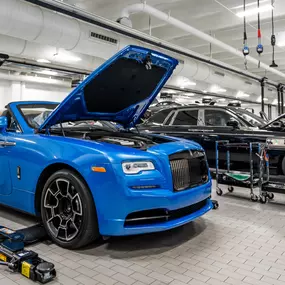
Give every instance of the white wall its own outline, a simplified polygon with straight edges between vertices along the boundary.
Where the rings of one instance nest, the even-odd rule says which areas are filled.
[[[72,89],[67,88],[55,87],[44,85],[44,86],[28,83],[25,84],[24,92],[23,92],[21,100],[38,100],[51,101],[60,102],[70,93]]]
[[[0,80],[0,110],[3,110],[6,104],[13,101],[30,100],[37,100],[61,102],[70,92],[72,88],[67,88],[51,86],[45,84],[43,85],[31,83],[18,82],[10,81]]]
[[[4,81],[0,80],[0,110],[3,110],[5,105],[10,102],[11,96],[11,82],[9,81]]]

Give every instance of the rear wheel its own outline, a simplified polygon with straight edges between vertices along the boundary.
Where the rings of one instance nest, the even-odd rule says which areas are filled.
[[[51,176],[47,181],[42,192],[41,203],[41,214],[44,226],[51,239],[57,244],[64,248],[75,249],[84,246],[98,238],[99,236],[97,216],[93,198],[87,186],[79,175],[69,170],[61,170],[51,175]]]

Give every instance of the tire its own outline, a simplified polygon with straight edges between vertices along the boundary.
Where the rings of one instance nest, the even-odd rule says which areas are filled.
[[[98,223],[96,210],[94,200],[89,189],[83,180],[75,172],[65,169],[63,169],[51,175],[45,184],[41,198],[41,213],[43,224],[48,234],[53,242],[64,248],[71,249],[76,249],[84,246],[94,241],[100,236],[98,228]]]

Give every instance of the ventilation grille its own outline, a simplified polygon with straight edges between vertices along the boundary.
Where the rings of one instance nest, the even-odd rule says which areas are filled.
[[[99,40],[103,42],[116,45],[118,42],[118,40],[114,38],[112,38],[108,36],[106,36],[102,34],[100,34],[90,31],[90,38],[93,39]]]
[[[252,85],[252,82],[248,81],[245,81],[245,84],[250,85]]]
[[[219,76],[223,77],[226,75],[223,73],[218,71],[214,71],[214,74]]]

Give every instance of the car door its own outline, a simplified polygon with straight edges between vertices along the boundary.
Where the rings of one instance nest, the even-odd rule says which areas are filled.
[[[167,123],[166,124],[165,129],[166,130],[165,134],[176,137],[178,137],[195,141],[195,142],[200,143],[201,141],[201,134],[202,130],[199,125],[199,109],[197,108],[184,108],[182,109],[177,109],[176,111],[171,118],[171,121],[169,118]]]
[[[0,133],[0,174],[1,172],[0,179],[0,196],[6,196],[11,194],[12,192],[12,184],[11,177],[9,160],[11,149],[12,148],[16,145],[13,139],[14,133],[15,135],[17,131],[17,127],[15,122],[13,118],[9,112],[5,112],[5,117],[7,117],[8,125],[6,130],[3,129]],[[1,199],[0,197],[0,201],[1,203]]]

